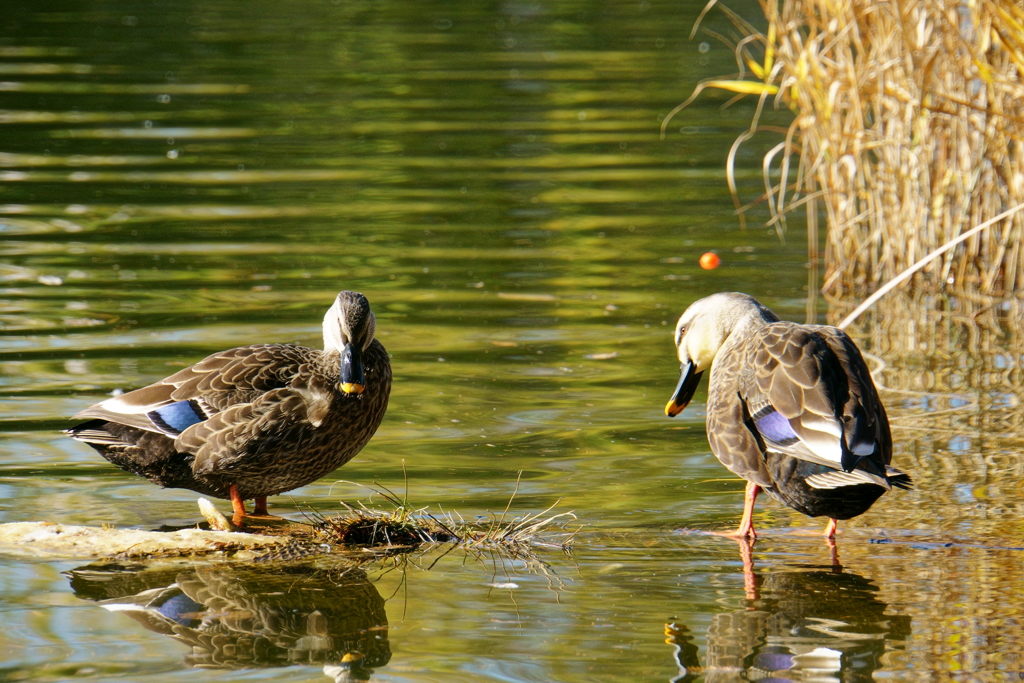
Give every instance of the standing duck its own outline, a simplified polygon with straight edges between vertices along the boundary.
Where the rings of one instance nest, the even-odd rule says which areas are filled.
[[[849,519],[865,512],[882,494],[894,487],[910,489],[911,477],[891,467],[892,442],[887,417],[860,351],[846,333],[836,327],[785,322],[751,296],[740,293],[718,293],[695,302],[681,315],[675,330],[675,342],[681,366],[680,382],[665,409],[670,418],[680,413],[692,399],[703,372],[711,366],[707,408],[707,433],[713,452],[728,469],[747,481],[744,512],[739,528],[727,536],[756,539],[752,518],[754,501],[762,489],[784,504],[807,515],[830,517],[824,535],[832,540],[839,519]]]
[[[307,485],[351,460],[368,442],[380,424],[387,407],[392,378],[388,354],[375,336],[375,319],[365,295],[342,290],[323,320],[324,351],[288,344],[256,344],[219,352],[154,384],[105,400],[78,413],[73,419],[90,419],[65,433],[88,444],[115,465],[166,488],[183,488],[232,501],[235,525],[242,526],[245,516],[244,500],[255,499],[255,515],[267,515],[267,497]]]

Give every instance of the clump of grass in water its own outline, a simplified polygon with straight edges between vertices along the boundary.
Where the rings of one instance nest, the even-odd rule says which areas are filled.
[[[370,488],[388,502],[392,508],[386,510],[372,509],[361,503],[356,507],[343,502],[346,512],[330,518],[315,510],[311,515],[314,541],[323,544],[356,545],[373,548],[397,548],[450,543],[471,550],[495,549],[515,558],[530,558],[534,547],[558,548],[567,553],[571,551],[572,541],[578,530],[569,532],[564,529],[564,522],[577,517],[573,512],[550,514],[559,501],[539,513],[506,519],[519,488],[522,473],[520,470],[515,489],[503,513],[488,522],[467,523],[458,512],[450,512],[439,518],[427,512],[428,507],[414,508],[408,503],[408,479],[405,495],[401,498],[390,490],[376,483]]]

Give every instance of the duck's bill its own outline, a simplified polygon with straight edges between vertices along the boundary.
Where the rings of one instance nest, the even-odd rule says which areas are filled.
[[[672,397],[666,405],[665,410],[666,415],[670,417],[674,417],[684,410],[692,399],[694,395],[703,373],[696,371],[696,367],[694,363],[686,363],[681,366],[681,377]]]
[[[342,351],[340,373],[341,377],[340,388],[345,394],[361,394],[365,388],[365,382],[361,357],[361,350],[350,344],[346,344]]]

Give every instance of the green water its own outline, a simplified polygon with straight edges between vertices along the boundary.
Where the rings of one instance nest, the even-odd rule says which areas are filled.
[[[356,459],[330,477],[271,501],[272,512],[300,519],[302,505],[334,511],[342,500],[371,502],[363,483],[402,489],[405,463],[412,503],[473,518],[504,510],[523,472],[511,514],[575,511],[575,553],[538,548],[539,564],[440,550],[344,572],[328,560],[293,569],[179,562],[151,566],[81,567],[86,563],[9,559],[0,568],[0,680],[324,680],[323,662],[309,655],[318,636],[378,653],[348,679],[506,681],[732,680],[765,677],[824,680],[1016,678],[1022,664],[1020,440],[1012,427],[991,436],[949,396],[884,392],[896,429],[896,464],[913,475],[920,489],[886,495],[869,513],[840,527],[841,570],[832,568],[819,523],[765,500],[754,517],[762,533],[746,576],[736,543],[684,531],[730,527],[739,519],[742,485],[713,458],[703,432],[704,387],[681,417],[669,421],[662,412],[679,372],[669,332],[688,303],[715,290],[749,291],[789,320],[807,319],[808,272],[799,217],[782,245],[755,207],[748,231],[739,230],[723,169],[730,144],[748,126],[752,104],[720,109],[727,97],[710,93],[673,121],[662,141],[659,122],[702,78],[735,70],[732,52],[710,36],[687,39],[701,2],[552,3],[202,2],[10,2],[0,23],[0,493],[0,522],[39,520],[152,528],[196,523],[195,493],[154,488],[59,434],[72,414],[112,393],[158,380],[216,350],[260,341],[320,345],[320,319],[340,288],[367,294],[396,375],[389,411],[374,440]],[[160,589],[192,619],[220,621],[231,657],[198,656],[193,644],[107,606],[116,596]],[[988,376],[920,353],[892,367],[916,377],[961,375],[963,392],[993,395]],[[766,133],[738,154],[739,179],[746,202],[762,191],[759,155],[779,140]],[[264,658],[250,656],[255,632],[270,640],[284,613],[296,635]],[[1013,335],[1002,335],[985,357],[1013,373],[1020,357]],[[196,599],[231,585],[242,606]],[[866,348],[885,347],[888,332],[867,329],[859,337]],[[711,249],[724,259],[718,270],[702,271],[696,260]],[[712,13],[707,26],[728,34],[728,24]],[[810,302],[822,322],[826,304]]]

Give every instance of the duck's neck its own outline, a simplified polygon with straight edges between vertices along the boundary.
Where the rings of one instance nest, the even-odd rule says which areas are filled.
[[[766,307],[759,304],[749,309],[736,319],[731,330],[716,355],[716,359],[728,353],[733,349],[744,343],[757,330],[766,325],[780,321],[779,317]]]
[[[730,336],[735,336],[739,334],[746,336],[765,325],[780,321],[780,319],[776,314],[766,307],[759,305],[749,309],[736,323]]]
[[[342,315],[338,301],[336,300],[333,305],[329,308],[324,317],[322,327],[323,332],[324,350],[326,354],[335,351],[340,352],[344,346],[344,341],[342,335],[341,325]]]

